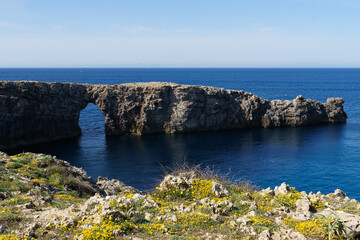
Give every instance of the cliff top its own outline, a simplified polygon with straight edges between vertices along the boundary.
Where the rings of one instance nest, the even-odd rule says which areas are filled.
[[[92,181],[84,171],[52,156],[41,154],[26,153],[10,156],[0,152],[0,239],[174,239],[345,239],[354,238],[360,235],[360,203],[354,199],[350,200],[339,188],[330,194],[300,192],[284,183],[274,189],[259,190],[243,182],[238,183],[227,181],[208,171],[203,171],[198,168],[183,168],[168,174],[156,188],[148,193],[143,193],[118,181],[99,177],[97,182]]]

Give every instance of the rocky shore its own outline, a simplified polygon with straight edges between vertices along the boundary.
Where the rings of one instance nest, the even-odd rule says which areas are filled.
[[[344,100],[340,98],[328,98],[325,104],[299,96],[292,100],[280,101],[263,99],[248,92],[201,86],[194,86],[160,82],[122,84],[118,85],[94,85],[69,83],[19,82],[0,81],[0,150],[23,146],[31,144],[47,142],[74,137],[82,134],[78,123],[80,111],[86,107],[88,103],[95,103],[105,116],[105,134],[110,135],[135,135],[227,130],[255,128],[283,127],[345,122],[348,117],[343,109]]]
[[[284,183],[277,187],[260,190],[241,182],[231,182],[212,173],[195,168],[179,169],[165,176],[161,183],[152,191],[146,194],[118,181],[99,177],[96,182],[87,176],[85,171],[55,157],[42,154],[24,153],[13,156],[0,152],[0,239],[154,239],[291,239],[357,239],[360,235],[360,205],[357,200],[348,198],[345,193],[338,189],[329,194],[300,192]]]

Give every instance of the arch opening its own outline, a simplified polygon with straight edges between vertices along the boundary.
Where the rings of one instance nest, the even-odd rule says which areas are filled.
[[[96,104],[90,103],[88,103],[86,107],[82,110],[81,110],[79,118],[79,128],[80,126],[82,132],[82,136],[89,136],[93,137],[101,135],[101,136],[105,136],[105,117]]]

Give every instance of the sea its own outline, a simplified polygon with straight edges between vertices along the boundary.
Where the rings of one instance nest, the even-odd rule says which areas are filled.
[[[1,68],[0,73],[0,80],[18,81],[25,80],[48,82],[64,82],[98,84],[118,84],[134,82],[172,82],[181,84],[213,86],[221,88],[247,91],[266,99],[292,100],[299,95],[324,103],[328,97],[341,97],[345,99],[344,109],[349,117],[345,124],[333,124],[304,127],[296,127],[179,134],[167,135],[106,137],[104,131],[104,117],[95,104],[89,104],[81,113],[79,123],[83,133],[80,137],[57,142],[32,146],[7,152],[13,154],[27,151],[51,154],[87,171],[88,175],[95,179],[99,176],[118,179],[127,184],[144,191],[154,188],[164,175],[167,170],[186,163],[192,166],[199,165],[203,168],[209,168],[234,180],[247,181],[260,188],[275,187],[284,182],[301,191],[329,193],[338,188],[342,189],[350,198],[360,199],[360,69],[305,68],[301,69],[280,68],[166,68],[14,68]]]

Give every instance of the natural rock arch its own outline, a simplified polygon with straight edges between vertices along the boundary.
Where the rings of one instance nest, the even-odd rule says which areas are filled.
[[[86,107],[88,103],[95,103],[105,116],[105,135],[133,135],[203,131],[210,131],[251,128],[270,127],[302,126],[316,124],[345,122],[347,117],[343,109],[344,100],[340,98],[329,98],[326,103],[322,103],[304,98],[300,96],[291,101],[267,100],[243,91],[228,90],[211,87],[182,85],[171,83],[137,83],[114,85],[97,85],[66,83],[17,82],[0,81],[0,150],[36,143],[47,142],[77,136],[82,133],[78,123],[80,111]]]

